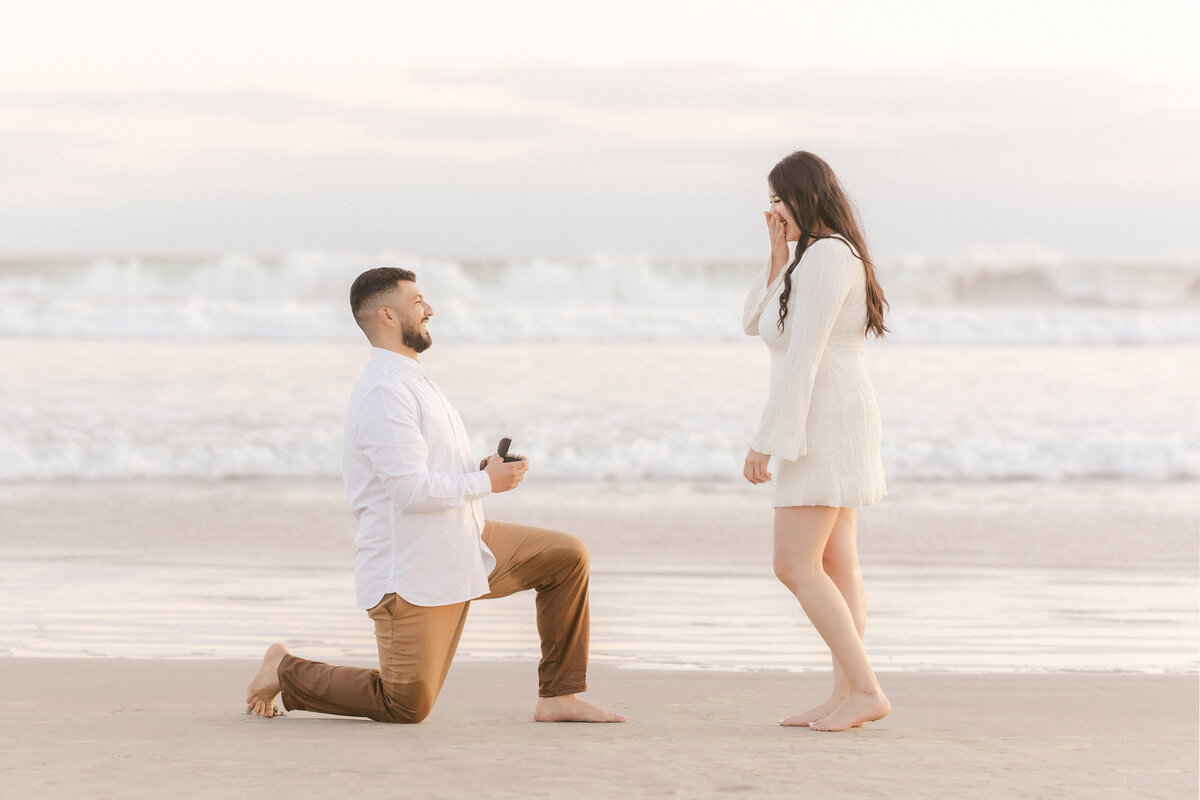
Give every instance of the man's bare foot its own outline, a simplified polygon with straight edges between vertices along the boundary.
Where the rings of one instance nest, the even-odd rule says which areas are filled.
[[[813,722],[825,717],[837,708],[845,700],[846,694],[832,696],[823,703],[802,713],[779,721],[780,725],[786,727],[807,727]]]
[[[267,649],[260,666],[248,687],[246,700],[248,712],[258,716],[272,717],[276,713],[274,701],[280,690],[280,684],[278,676],[278,668],[283,658],[288,652],[282,644],[275,643]]]
[[[872,694],[860,693],[851,693],[846,700],[827,716],[811,723],[810,730],[836,732],[859,726],[864,722],[875,721],[887,716],[891,709],[890,703],[881,690]]]
[[[611,713],[577,697],[573,694],[552,697],[540,697],[533,713],[534,720],[541,722],[581,722],[604,723],[623,723],[627,721],[625,716]]]

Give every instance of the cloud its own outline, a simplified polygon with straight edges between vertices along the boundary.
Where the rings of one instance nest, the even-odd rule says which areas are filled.
[[[711,65],[613,69],[497,70],[461,74],[414,72],[396,76],[389,94],[339,103],[295,92],[173,92],[18,94],[0,95],[0,167],[8,177],[0,201],[11,224],[5,240],[27,250],[45,248],[49,230],[61,244],[65,216],[101,206],[128,249],[150,204],[166,203],[206,222],[202,237],[181,221],[159,238],[159,249],[209,243],[209,248],[314,246],[346,248],[392,246],[434,253],[559,253],[575,248],[731,255],[754,252],[760,235],[752,218],[762,198],[762,178],[776,158],[795,148],[813,149],[831,161],[862,205],[875,239],[887,251],[954,249],[1019,235],[1071,254],[1086,249],[1120,225],[1135,225],[1167,249],[1196,248],[1196,232],[1186,220],[1200,214],[1200,101],[1179,87],[1121,80],[1097,73],[998,69],[909,71],[771,70]],[[79,233],[77,248],[92,249],[119,246],[101,225]],[[471,220],[465,230],[446,220],[456,203]],[[405,219],[404,242],[391,241],[397,217]],[[252,201],[258,232],[244,221]],[[663,230],[683,231],[685,241],[672,241]]]

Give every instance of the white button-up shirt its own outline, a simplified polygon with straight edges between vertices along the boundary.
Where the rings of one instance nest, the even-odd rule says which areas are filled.
[[[481,538],[484,522],[481,498],[490,493],[490,479],[471,455],[468,439],[461,417],[427,376],[419,362],[398,353],[373,347],[371,359],[352,393],[345,425],[343,475],[348,502],[358,522],[355,565],[357,605],[365,610],[375,606],[386,593],[394,592],[413,605],[436,606],[469,600],[488,593],[488,576],[497,562]]]

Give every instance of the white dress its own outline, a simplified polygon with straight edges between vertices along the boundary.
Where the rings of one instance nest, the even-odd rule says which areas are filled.
[[[862,507],[887,495],[880,451],[882,437],[879,410],[865,366],[866,293],[864,268],[852,246],[839,237],[819,239],[809,246],[791,277],[792,287],[783,332],[778,330],[779,297],[784,288],[783,271],[768,285],[769,263],[748,294],[744,312],[745,333],[762,337],[772,355],[769,397],[751,448],[776,457],[773,471],[774,507],[807,506]]]

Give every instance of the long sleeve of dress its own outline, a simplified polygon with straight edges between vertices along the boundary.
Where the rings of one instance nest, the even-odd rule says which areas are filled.
[[[860,263],[842,242],[823,240],[811,245],[793,274],[792,293],[795,301],[786,320],[789,340],[783,368],[772,382],[769,398],[752,444],[755,451],[794,461],[807,453],[806,425],[815,377],[833,326],[852,287]]]
[[[766,303],[771,293],[768,281],[770,270],[769,260],[767,264],[754,281],[745,301],[743,317],[744,330],[747,335],[754,336],[759,335],[759,320],[763,312]]]

